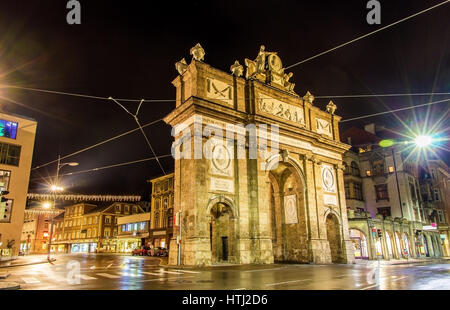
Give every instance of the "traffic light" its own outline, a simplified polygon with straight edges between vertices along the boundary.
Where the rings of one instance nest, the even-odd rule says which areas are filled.
[[[380,239],[382,236],[382,230],[381,229],[377,229],[377,235]]]
[[[7,209],[7,203],[8,199],[5,197],[3,196],[9,194],[9,191],[0,191],[0,221],[1,221],[7,217],[5,214],[8,210]]]

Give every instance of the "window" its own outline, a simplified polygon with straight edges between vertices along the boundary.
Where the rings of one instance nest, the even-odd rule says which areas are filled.
[[[14,166],[19,166],[19,162],[21,150],[21,146],[5,143],[0,143],[0,164],[4,164]]]
[[[116,213],[120,213],[121,212],[121,208],[120,205],[116,205],[115,210]]]
[[[87,223],[87,219],[85,216],[83,219],[83,225],[86,225]]]
[[[434,194],[434,199],[437,201],[441,200],[439,198],[439,193],[438,189],[435,189],[433,190]]]
[[[89,217],[88,220],[88,224],[91,225],[92,223],[92,217]]]
[[[134,226],[134,229],[132,230],[137,231],[138,229],[138,224],[136,223],[132,226]]]
[[[377,160],[373,161],[373,167],[374,175],[383,175],[384,173],[384,160],[382,159]]]
[[[95,228],[94,228],[92,233],[92,237],[96,237],[97,236],[97,232]]]
[[[163,204],[163,208],[166,209],[167,209],[168,205],[168,200],[169,199],[165,198]]]
[[[375,186],[376,196],[376,200],[389,200],[387,185],[388,184],[380,184],[382,185],[377,185]]]
[[[154,228],[159,228],[159,213],[155,213],[154,224]]]
[[[145,228],[145,222],[141,222],[140,225],[139,229],[142,230],[146,229]]]
[[[167,225],[168,228],[173,227],[173,210],[172,208],[168,210]]]
[[[91,229],[88,229],[87,232],[87,237],[90,238],[91,236]]]
[[[160,200],[157,198],[155,201],[155,210],[158,210],[160,206]]]
[[[110,216],[106,216],[105,218],[105,222],[106,224],[110,224],[111,222],[111,217]]]
[[[344,187],[345,189],[345,196],[347,199],[351,199],[350,190],[350,185],[349,183],[345,183]]]
[[[131,231],[132,229],[132,228],[131,224],[127,224],[126,227],[126,231]]]
[[[393,166],[389,166],[389,168],[388,168],[390,173],[393,173],[394,171],[394,167]]]
[[[362,191],[362,187],[361,183],[354,183],[353,185],[354,195],[354,199],[361,200],[362,202],[363,198]]]
[[[104,231],[104,237],[108,238],[110,235],[110,228],[105,228]]]
[[[14,139],[16,139],[17,131],[18,127],[18,123],[16,122],[8,121],[4,120],[0,120],[0,137],[4,137]]]
[[[96,215],[94,218],[94,224],[97,224],[98,222],[98,218]]]
[[[133,213],[137,213],[137,206],[134,206],[132,207]]]
[[[444,220],[444,216],[442,211],[440,210],[438,211],[439,221],[440,223],[444,223],[445,222]]]
[[[351,164],[351,174],[354,176],[360,176],[360,172],[359,167],[356,162],[352,161]]]
[[[415,184],[409,183],[411,196],[413,201],[416,201],[417,199],[416,193],[414,185]]]
[[[167,191],[168,189],[168,182],[167,180],[164,184],[164,190]]]
[[[383,217],[391,216],[391,207],[379,207],[381,208],[377,208],[378,213],[383,215]]]
[[[11,176],[11,172],[9,171],[4,170],[0,170],[0,190],[3,191],[7,191],[9,187],[10,178]]]
[[[125,213],[129,213],[129,209],[130,210],[128,205],[126,206],[125,207]]]
[[[371,171],[370,170],[366,170],[366,176],[371,176]]]

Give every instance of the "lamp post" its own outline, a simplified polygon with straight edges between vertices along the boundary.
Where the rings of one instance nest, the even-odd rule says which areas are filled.
[[[53,194],[54,201],[53,206],[53,210],[57,209],[56,208],[56,193],[64,190],[65,189],[59,186],[58,185],[59,171],[62,167],[67,165],[70,166],[77,166],[80,164],[76,162],[71,162],[61,163],[60,160],[60,155],[58,155],[57,167],[55,181],[53,185],[51,187],[51,191]],[[50,263],[51,261],[51,247],[53,235],[53,229],[54,217],[52,213],[51,218],[51,222],[49,239],[48,250],[48,256],[47,258]]]

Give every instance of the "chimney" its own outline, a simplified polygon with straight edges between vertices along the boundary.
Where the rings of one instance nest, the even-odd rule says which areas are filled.
[[[373,134],[375,134],[375,125],[374,123],[370,123],[370,124],[364,126],[364,130]]]

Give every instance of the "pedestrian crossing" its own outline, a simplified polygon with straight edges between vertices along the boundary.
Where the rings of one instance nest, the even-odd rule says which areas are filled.
[[[202,273],[200,271],[196,271],[176,269],[169,269],[159,268],[148,271],[144,271],[135,269],[127,271],[123,271],[97,272],[93,269],[89,274],[81,273],[79,277],[81,284],[96,281],[115,280],[119,280],[123,279],[126,280],[130,278],[138,278],[141,280],[167,280],[176,279],[185,275],[193,276],[193,275]],[[65,272],[48,272],[40,271],[42,272],[37,272],[22,274],[14,274],[15,281],[28,285],[46,284],[49,282],[63,283],[68,281]]]

